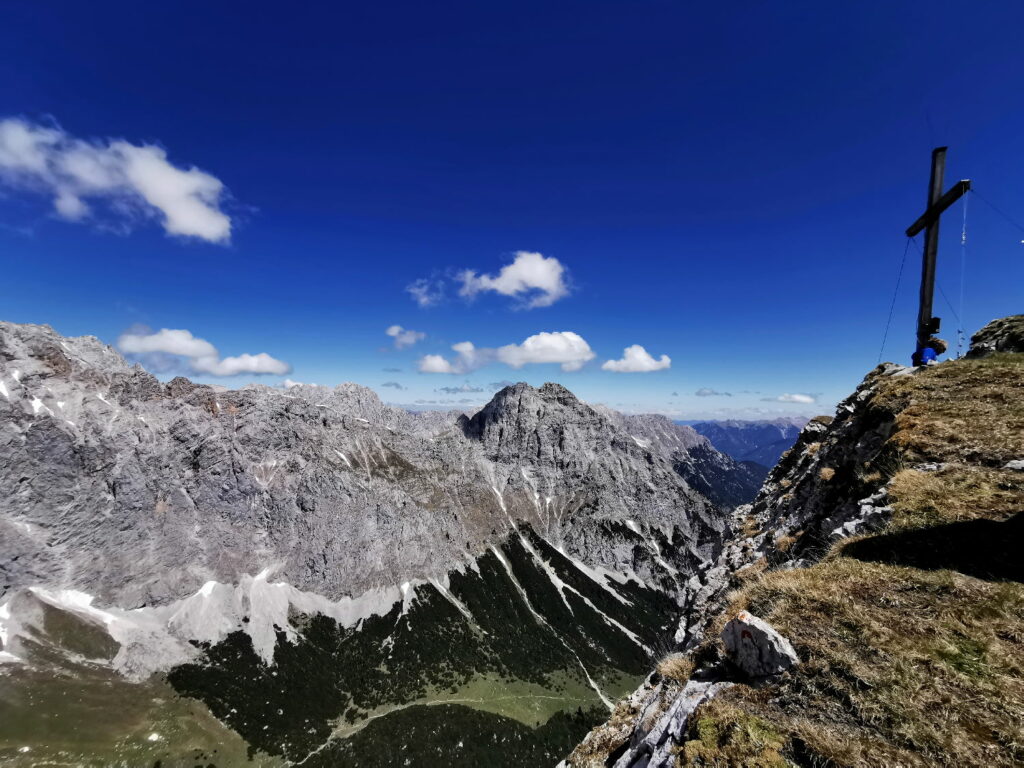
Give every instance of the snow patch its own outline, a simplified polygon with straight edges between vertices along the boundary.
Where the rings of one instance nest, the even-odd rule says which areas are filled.
[[[651,442],[648,440],[640,438],[634,435],[630,435],[630,436],[637,446],[646,450],[650,448]]]
[[[52,410],[48,407],[37,397],[33,396],[30,402],[33,412],[33,416],[38,415],[40,411],[45,410],[51,417],[53,414]]]

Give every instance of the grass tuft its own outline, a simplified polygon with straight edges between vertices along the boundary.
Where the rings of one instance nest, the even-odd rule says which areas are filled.
[[[684,684],[690,679],[694,669],[694,663],[689,655],[681,653],[673,653],[663,658],[656,667],[658,674],[665,678]]]

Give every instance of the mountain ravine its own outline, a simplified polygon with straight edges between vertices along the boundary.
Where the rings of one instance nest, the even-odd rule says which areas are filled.
[[[672,646],[690,607],[688,595],[723,551],[728,508],[752,498],[758,480],[694,432],[660,417],[633,417],[586,405],[559,384],[507,386],[476,414],[412,413],[386,405],[360,386],[221,389],[177,379],[164,384],[93,337],[64,338],[48,327],[0,323],[0,761],[7,765],[229,766],[234,765],[528,765],[557,763]]]

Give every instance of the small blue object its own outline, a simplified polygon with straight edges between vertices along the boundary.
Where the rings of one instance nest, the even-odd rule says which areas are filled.
[[[937,361],[937,355],[934,349],[930,347],[926,347],[921,350],[921,364],[925,365]]]

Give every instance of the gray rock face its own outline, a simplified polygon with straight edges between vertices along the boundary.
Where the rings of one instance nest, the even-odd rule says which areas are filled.
[[[757,679],[774,676],[786,671],[799,663],[799,659],[788,640],[777,632],[770,624],[743,610],[737,617],[726,623],[721,636],[727,654],[731,661],[749,677]]]
[[[688,484],[719,506],[728,509],[753,500],[767,473],[767,468],[751,461],[739,461],[713,447],[710,441],[689,426],[678,424],[662,415],[627,415],[608,410],[609,418],[626,432],[640,445],[660,454]]]
[[[632,542],[614,533],[610,525],[628,519],[672,542],[679,569],[696,569],[721,548],[721,515],[662,460],[559,385],[509,387],[471,419],[453,414],[415,414],[384,405],[371,390],[350,383],[329,389],[302,385],[283,391],[257,385],[226,392],[178,378],[165,385],[92,337],[64,339],[46,326],[0,325],[0,492],[6,500],[0,519],[0,595],[16,587],[43,583],[77,587],[128,608],[189,596],[208,579],[228,583],[273,565],[279,577],[298,587],[333,597],[447,572],[501,537],[516,522],[527,521],[554,545],[591,564],[618,570],[633,569]],[[666,575],[646,573],[656,583]]]
[[[613,768],[673,768],[677,765],[678,755],[689,719],[699,706],[733,684],[728,682],[690,680],[677,694],[666,712],[659,717],[648,732],[634,731],[633,739],[639,737],[614,764]],[[641,723],[647,718],[640,717]]]
[[[991,321],[971,337],[971,345],[966,357],[972,358],[983,357],[999,352],[1005,352],[1024,353],[1024,315],[1017,315]]]

